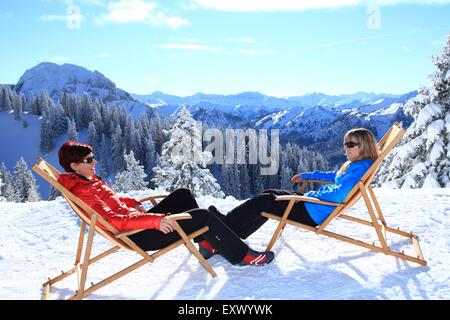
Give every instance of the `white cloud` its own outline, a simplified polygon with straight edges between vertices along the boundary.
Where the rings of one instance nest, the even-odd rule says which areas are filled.
[[[104,52],[94,55],[94,57],[101,58],[109,58],[113,56],[111,54],[106,52]]]
[[[259,55],[265,55],[272,54],[276,51],[274,50],[267,49],[265,50],[247,49],[241,49],[237,51],[244,55],[254,56]]]
[[[192,2],[200,7],[207,9],[212,9],[220,11],[243,12],[272,11],[299,11],[311,9],[320,9],[341,7],[350,6],[366,6],[370,4],[383,6],[386,5],[409,4],[424,4],[428,5],[435,4],[446,4],[450,3],[450,0],[278,0],[276,1],[270,0],[192,0]]]
[[[156,11],[157,5],[153,2],[149,2],[141,0],[122,0],[117,2],[110,2],[107,7],[109,11],[105,14],[102,14],[100,18],[96,19],[96,23],[99,25],[104,25],[108,23],[130,23],[134,22],[143,23],[149,23],[156,26],[165,25],[175,28],[191,24],[186,20],[180,17],[166,16],[162,11]]]
[[[403,46],[401,47],[404,52],[409,53],[412,51],[409,47]]]
[[[62,15],[44,15],[40,16],[40,20],[45,22],[60,21],[67,22],[74,21],[78,23],[80,23],[84,20],[84,16],[82,14],[76,13],[70,13],[72,14]]]
[[[256,40],[250,37],[228,37],[226,40],[229,42],[241,43],[250,44],[255,44],[256,42]]]
[[[286,58],[300,54],[306,52],[319,49],[335,47],[335,46],[346,45],[352,43],[356,43],[365,41],[392,37],[396,37],[400,36],[420,33],[430,31],[428,30],[422,30],[420,31],[413,31],[401,32],[397,33],[385,34],[374,36],[363,37],[345,40],[326,43],[320,44],[310,47],[304,48],[290,52],[285,53],[283,57]]]
[[[432,45],[437,46],[442,46],[446,43],[442,40],[433,40],[431,43]]]
[[[211,47],[206,45],[195,43],[168,43],[161,45],[161,48],[168,49],[176,50],[197,51],[208,51],[216,53],[220,52],[223,50],[221,48]]]

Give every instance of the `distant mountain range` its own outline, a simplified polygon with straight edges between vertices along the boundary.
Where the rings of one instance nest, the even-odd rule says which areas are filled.
[[[402,121],[406,128],[413,120],[403,114],[403,104],[411,98],[417,95],[416,90],[402,95],[380,94],[359,92],[352,95],[328,95],[321,93],[317,93],[285,98],[270,97],[257,92],[245,92],[233,95],[219,95],[198,93],[192,96],[182,97],[156,92],[149,95],[132,95],[135,99],[146,103],[160,113],[164,117],[175,117],[180,106],[186,105],[196,120],[201,121],[210,127],[228,128],[280,129],[280,136],[282,143],[292,142],[309,148],[325,155],[331,166],[335,166],[345,160],[342,150],[342,138],[346,131],[355,127],[363,127],[370,128],[379,139],[387,131],[394,121]]]
[[[173,105],[188,105],[201,104],[207,102],[217,105],[223,106],[222,111],[230,111],[239,106],[264,106],[268,109],[281,109],[290,107],[307,106],[324,106],[332,108],[339,108],[351,106],[352,104],[359,105],[362,103],[369,103],[389,98],[395,98],[399,96],[391,94],[381,94],[358,92],[354,94],[340,95],[328,95],[321,93],[314,93],[284,98],[275,97],[264,95],[258,92],[244,92],[232,95],[222,95],[197,93],[193,95],[184,97],[169,95],[159,91],[156,91],[149,95],[130,94],[136,99],[154,106]]]
[[[351,95],[328,95],[321,93],[315,93],[285,98],[270,97],[257,92],[245,92],[233,95],[219,95],[198,93],[192,96],[182,97],[156,92],[149,95],[131,95],[137,100],[147,103],[164,117],[174,117],[181,105],[187,105],[195,119],[201,121],[211,127],[221,127],[267,129],[280,129],[280,135],[282,143],[293,142],[324,154],[329,162],[333,166],[345,160],[342,150],[341,141],[346,131],[355,127],[366,127],[371,129],[379,139],[385,133],[394,121],[401,121],[408,127],[412,120],[403,114],[403,104],[411,98],[417,95],[416,90],[402,95],[366,93],[361,91]]]
[[[199,93],[185,97],[174,96],[157,91],[147,95],[131,94],[119,88],[102,73],[71,64],[58,65],[53,63],[43,62],[25,72],[14,87],[17,92],[22,93],[28,98],[31,94],[38,95],[44,89],[56,102],[63,91],[80,95],[87,94],[94,99],[98,99],[109,105],[122,105],[133,117],[138,117],[148,110],[158,111],[162,118],[175,116],[178,109],[183,105],[187,105],[195,119],[203,122],[210,127],[221,127],[268,129],[280,129],[281,141],[297,143],[325,154],[332,165],[343,160],[341,141],[343,134],[349,129],[356,126],[364,126],[372,129],[378,137],[384,134],[393,121],[403,121],[406,126],[412,121],[403,114],[403,104],[418,93],[415,91],[400,95],[359,92],[345,95],[328,95],[321,92],[283,98],[269,96],[256,92],[246,92],[230,95],[207,94]]]

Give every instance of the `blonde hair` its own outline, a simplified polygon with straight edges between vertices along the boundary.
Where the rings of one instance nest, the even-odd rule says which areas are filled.
[[[356,160],[357,161],[365,159],[370,159],[375,161],[379,155],[379,152],[376,140],[372,132],[365,128],[357,128],[349,130],[344,137],[344,142],[353,141],[359,144],[360,151],[359,156]],[[348,161],[339,169],[338,174],[343,174],[351,163],[351,161]]]

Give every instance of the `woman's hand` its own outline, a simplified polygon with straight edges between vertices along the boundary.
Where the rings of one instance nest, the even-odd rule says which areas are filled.
[[[291,182],[292,184],[299,183],[302,181],[300,174],[296,174],[298,175],[295,175],[291,178]]]
[[[163,217],[160,221],[160,226],[159,230],[165,234],[167,234],[175,230],[175,226],[172,220],[168,219],[167,217]]]

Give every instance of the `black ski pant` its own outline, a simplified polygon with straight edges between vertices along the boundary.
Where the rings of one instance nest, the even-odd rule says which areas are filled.
[[[195,243],[205,239],[211,243],[213,247],[217,249],[220,254],[232,264],[236,264],[242,261],[248,250],[248,246],[225,224],[217,216],[206,209],[200,209],[194,197],[189,189],[181,188],[174,191],[147,212],[158,213],[173,214],[185,212],[189,213],[192,217],[192,219],[178,221],[182,229],[188,234],[193,232],[205,226],[209,227],[208,231],[194,239]],[[165,234],[157,229],[148,229],[132,235],[128,237],[145,251],[151,251],[158,250],[180,239],[179,234],[175,231]]]
[[[246,201],[229,212],[223,217],[223,220],[240,238],[245,239],[259,229],[268,219],[262,216],[261,213],[265,211],[281,217],[284,213],[289,201],[276,201],[275,197],[279,195],[303,195],[302,193],[275,189],[268,189],[257,195],[257,196]],[[310,216],[305,207],[303,201],[295,203],[289,216],[289,219],[314,227],[318,226]]]

